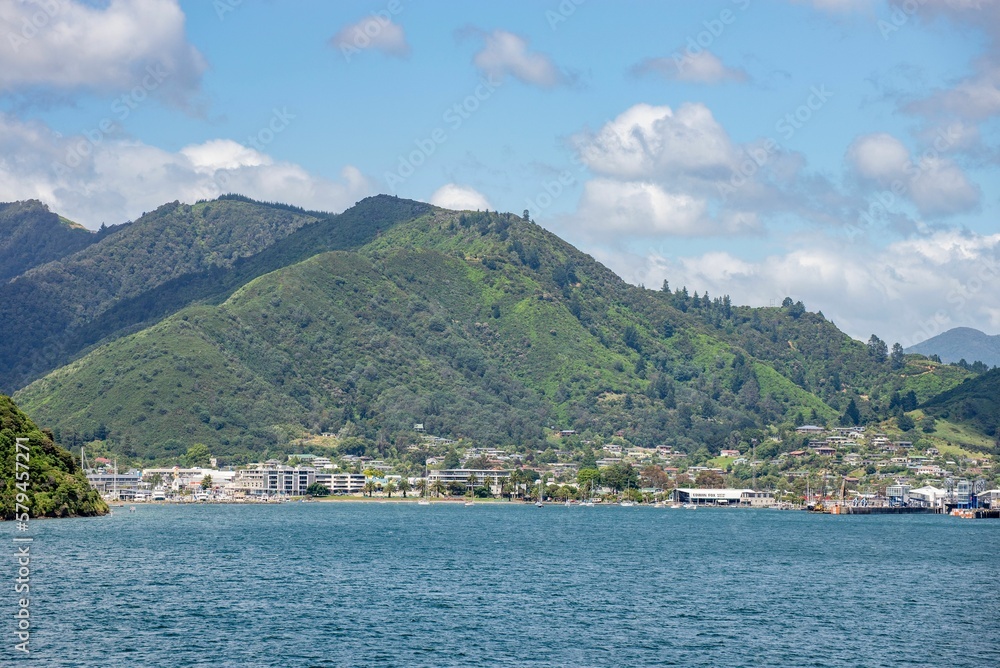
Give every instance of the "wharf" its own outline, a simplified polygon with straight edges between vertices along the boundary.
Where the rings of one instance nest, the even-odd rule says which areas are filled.
[[[957,509],[952,511],[951,515],[967,519],[1000,519],[1000,509],[993,509],[980,508],[976,509]]]
[[[875,506],[842,506],[840,514],[864,515],[883,514],[937,514],[941,512],[939,509],[932,508]]]

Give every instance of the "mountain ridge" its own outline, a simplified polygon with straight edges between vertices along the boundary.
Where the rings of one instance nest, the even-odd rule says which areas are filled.
[[[323,250],[358,245],[379,234],[378,224],[389,225],[427,206],[402,205],[397,211],[383,204],[380,222],[366,217],[372,198],[361,201],[347,216],[310,212],[294,207],[230,196],[191,205],[168,203],[132,223],[100,236],[95,243],[62,258],[36,265],[10,280],[0,297],[0,319],[19,323],[32,336],[0,339],[0,389],[17,390],[31,380],[74,359],[93,346],[152,324],[185,306],[200,300],[220,300],[250,279]]]

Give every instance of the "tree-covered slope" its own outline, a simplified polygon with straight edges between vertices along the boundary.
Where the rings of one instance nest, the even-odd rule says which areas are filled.
[[[6,396],[0,395],[0,519],[11,520],[15,515],[19,481],[28,497],[29,517],[57,517],[99,515],[107,512],[107,505],[91,487],[70,452],[54,444],[49,434],[42,431]],[[24,469],[16,466],[17,451],[16,442],[17,437],[28,438],[27,480],[23,479]]]
[[[176,203],[165,205],[80,252],[29,271],[10,282],[0,296],[0,320],[17,323],[30,335],[0,339],[0,388],[19,388],[31,379],[64,364],[92,345],[153,323],[196,301],[221,301],[252,278],[326,250],[355,247],[373,238],[382,227],[419,214],[427,206],[387,197],[376,206],[370,198],[340,216],[308,212],[288,206],[259,203],[235,196],[189,206]],[[377,208],[377,221],[370,213]]]
[[[735,430],[755,428],[806,414],[833,421],[839,411],[785,376],[768,362],[734,346],[701,316],[676,308],[664,294],[628,285],[600,264],[533,224],[508,215],[435,212],[386,231],[357,252],[324,254],[253,280],[221,304],[187,308],[145,331],[108,344],[19,392],[18,400],[63,431],[86,434],[107,428],[126,453],[153,458],[177,454],[194,441],[207,442],[218,454],[256,452],[281,442],[296,430],[337,431],[345,427],[379,442],[392,442],[419,421],[432,433],[492,444],[539,443],[547,427],[557,426],[611,436],[619,432],[637,444],[671,443],[683,448],[721,447]]]
[[[0,284],[36,266],[60,259],[85,248],[98,240],[98,235],[71,221],[64,219],[49,211],[45,205],[35,199],[21,202],[0,203]]]
[[[921,406],[924,413],[970,428],[993,439],[995,443],[1000,444],[1000,369],[995,369],[977,377],[971,378],[947,391],[930,399]],[[995,453],[1000,453],[1000,447],[994,447]]]

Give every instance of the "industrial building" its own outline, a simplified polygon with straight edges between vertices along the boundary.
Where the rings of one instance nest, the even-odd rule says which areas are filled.
[[[679,488],[673,491],[673,498],[676,502],[686,504],[721,506],[739,506],[768,507],[774,504],[773,495],[769,492],[758,491],[749,489],[719,489],[697,488]]]

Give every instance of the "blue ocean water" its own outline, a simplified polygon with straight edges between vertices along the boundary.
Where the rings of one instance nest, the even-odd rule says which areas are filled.
[[[128,667],[247,666],[1000,666],[1000,637],[995,628],[1000,602],[1000,522],[923,515],[833,517],[779,511],[547,506],[345,503],[286,504],[253,506],[139,506],[136,513],[117,512],[113,517],[32,522],[32,655],[25,661],[12,652],[15,597],[9,585],[0,600],[4,618],[3,665]]]

